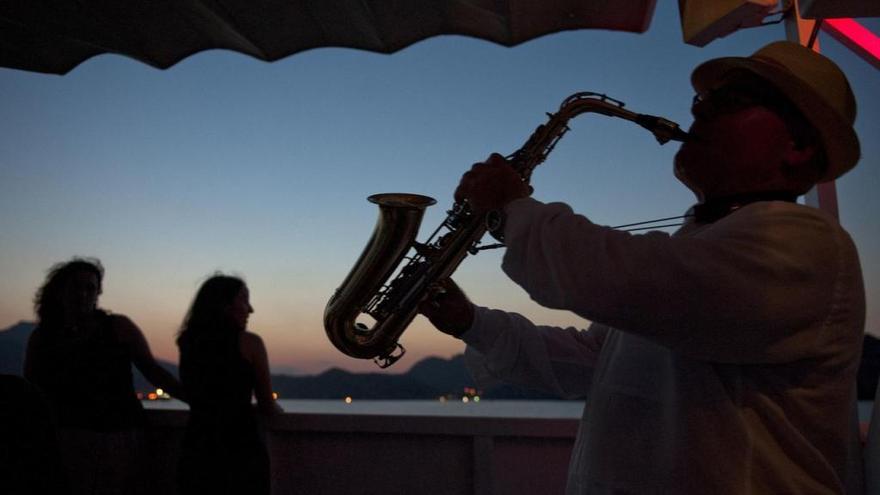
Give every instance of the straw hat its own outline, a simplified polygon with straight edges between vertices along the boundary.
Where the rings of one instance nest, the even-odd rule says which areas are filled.
[[[812,50],[792,42],[778,41],[767,45],[748,57],[725,57],[709,60],[698,66],[691,75],[692,86],[699,92],[704,92],[714,87],[727,72],[733,69],[745,69],[762,77],[783,92],[819,132],[828,162],[828,169],[819,182],[826,182],[836,179],[855,166],[860,157],[860,145],[853,127],[856,114],[856,104],[854,96],[845,75],[831,60]]]

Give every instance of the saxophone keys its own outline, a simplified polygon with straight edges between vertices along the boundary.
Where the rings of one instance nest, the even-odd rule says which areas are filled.
[[[379,356],[374,357],[374,362],[381,368],[386,368],[392,365],[401,358],[402,358],[406,351],[404,347],[399,342],[395,342],[395,346],[389,351]]]

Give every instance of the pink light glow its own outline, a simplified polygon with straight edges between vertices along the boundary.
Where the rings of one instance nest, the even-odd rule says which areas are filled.
[[[857,22],[852,19],[842,19],[825,19],[822,25],[822,29],[871,64],[880,69],[880,37],[879,37]]]

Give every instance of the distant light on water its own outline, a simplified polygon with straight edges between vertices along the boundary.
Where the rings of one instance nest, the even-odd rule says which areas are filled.
[[[348,396],[346,396],[344,400],[346,404],[351,404],[352,402],[352,397]]]

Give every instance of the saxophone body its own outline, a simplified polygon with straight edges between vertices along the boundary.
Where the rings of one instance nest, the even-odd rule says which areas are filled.
[[[415,242],[425,209],[436,202],[432,198],[408,193],[370,195],[369,200],[379,206],[379,216],[372,235],[357,262],[326,305],[324,316],[325,333],[338,350],[354,358],[373,359],[382,369],[396,362],[405,352],[398,339],[418,313],[419,304],[433,295],[437,282],[451,276],[467,255],[477,253],[486,230],[486,214],[474,214],[466,203],[455,203],[442,223],[424,243]],[[580,114],[590,112],[629,120],[651,131],[661,145],[670,140],[684,141],[688,136],[677,124],[661,117],[635,113],[625,109],[623,103],[601,94],[583,92],[574,94],[563,101],[556,113],[548,114],[548,122],[538,126],[522,147],[507,157],[524,182],[529,183],[532,171],[543,162],[568,130],[568,121]]]

